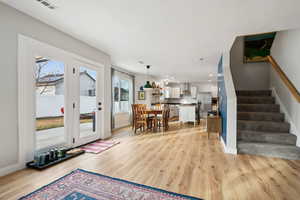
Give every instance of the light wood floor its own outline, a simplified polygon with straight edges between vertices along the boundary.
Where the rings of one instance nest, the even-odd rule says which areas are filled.
[[[252,200],[285,199],[289,200],[293,199],[300,200],[300,162],[254,156],[242,155],[233,155],[223,154],[222,145],[215,135],[208,140],[207,135],[201,127],[186,127],[179,129],[176,127],[172,126],[170,131],[163,133],[152,133],[135,136],[132,135],[131,129],[119,130],[120,134],[115,134],[116,138],[122,143],[105,152],[96,155],[87,153],[83,155],[53,167],[41,172],[28,169],[0,178],[0,198],[5,200],[14,199],[33,191],[42,186],[47,184],[77,168],[88,170],[110,176],[175,192],[202,198],[207,199]]]

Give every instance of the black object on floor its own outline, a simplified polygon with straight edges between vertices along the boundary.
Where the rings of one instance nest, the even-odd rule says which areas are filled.
[[[26,166],[29,168],[37,169],[40,170],[45,169],[49,167],[62,162],[67,160],[78,156],[86,152],[83,150],[81,151],[76,153],[70,154],[66,154],[65,157],[60,158],[56,160],[50,162],[44,165],[38,165],[33,161],[27,163]]]

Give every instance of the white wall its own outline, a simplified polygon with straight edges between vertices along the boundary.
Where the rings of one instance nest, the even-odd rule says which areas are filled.
[[[103,105],[104,105],[103,110],[105,118],[104,125],[105,132],[103,137],[107,137],[111,135],[110,127],[110,123],[111,86],[111,69],[110,56],[94,48],[89,46],[82,42],[39,21],[12,8],[0,3],[0,22],[1,26],[0,37],[1,38],[0,53],[1,57],[0,62],[1,69],[0,78],[0,92],[1,96],[0,101],[0,109],[2,114],[0,116],[1,137],[0,144],[0,175],[6,172],[13,170],[18,161],[18,99],[17,95],[18,91],[17,84],[17,64],[18,42],[18,34],[21,34],[49,44],[62,49],[79,55],[86,58],[100,63],[104,63],[105,67],[105,95]]]
[[[257,63],[243,63],[244,43],[244,37],[237,37],[231,49],[230,54],[230,64],[233,80],[236,90],[260,90],[269,89],[269,78],[270,74],[269,73],[270,67],[268,63],[261,62]]]
[[[140,91],[140,87],[145,85],[146,84],[147,76],[145,75],[140,74],[136,74],[135,77],[135,103],[138,104],[147,104],[147,106],[151,106],[151,102],[152,92],[151,90],[144,91],[146,92],[146,96],[145,100],[139,100],[138,97],[138,91]],[[151,82],[156,81],[158,80],[151,76],[149,76],[149,80],[151,84],[153,83]]]
[[[283,31],[277,33],[272,47],[271,50],[271,54],[275,59],[287,76],[297,89],[299,92],[300,90],[300,69],[299,64],[300,42],[300,29],[295,30]]]
[[[300,40],[300,29],[296,30],[282,31],[277,33],[271,50],[271,54],[276,61],[287,76],[297,89],[300,92],[300,69],[299,64]],[[297,135],[297,145],[300,146],[300,105],[292,95],[288,89],[281,80],[276,72],[272,68],[270,75],[270,86],[273,90],[276,95],[276,99],[281,106],[282,112],[284,112],[287,120],[291,125],[291,133]]]
[[[118,113],[114,115],[114,128],[116,129],[121,128],[127,126],[131,124],[131,117],[130,113],[124,112],[120,113]]]
[[[227,98],[227,116],[226,125],[227,141],[225,147],[225,151],[226,153],[237,154],[237,102],[236,95],[235,91],[236,89],[234,85],[231,68],[230,65],[230,55],[229,51],[227,51],[223,53],[223,60],[222,64],[225,86]]]
[[[206,92],[210,92],[212,95],[212,97],[217,97],[218,95],[218,89],[217,82],[193,82],[192,81],[191,86],[196,86],[197,88],[197,93]]]

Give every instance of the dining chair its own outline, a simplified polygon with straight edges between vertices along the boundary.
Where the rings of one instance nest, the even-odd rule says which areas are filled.
[[[156,116],[149,114],[151,115],[147,114],[146,109],[147,111],[147,105],[145,104],[140,104],[139,108],[145,111],[146,115],[145,113],[145,116],[147,120],[147,129],[152,129],[152,128],[154,125],[155,120],[154,117]]]
[[[162,116],[160,117],[158,117],[158,126],[160,130],[161,126],[165,129],[163,130],[166,131],[169,129],[169,123],[170,113],[170,109],[168,105],[165,105],[163,109]]]
[[[146,110],[144,106],[139,105],[135,107],[135,111],[134,128],[135,132],[134,130],[135,134],[138,129],[142,130],[140,131],[145,131],[147,126],[147,115]]]
[[[163,108],[163,104],[156,104],[151,107],[155,110],[162,110]]]
[[[132,112],[132,124],[131,122],[132,126],[132,131],[134,129],[135,125],[136,111],[136,106],[137,108],[138,104],[131,104]]]
[[[142,109],[146,110],[146,105],[144,104],[133,104],[131,105],[132,109],[132,129],[134,129],[135,125],[136,114],[137,110]]]
[[[162,104],[155,104],[153,107],[154,110],[163,110],[164,109],[164,105]],[[162,114],[159,114],[156,116],[161,117],[162,117]]]

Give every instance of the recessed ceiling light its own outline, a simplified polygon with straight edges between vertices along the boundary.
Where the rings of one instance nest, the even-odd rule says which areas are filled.
[[[144,62],[142,61],[138,61],[139,64],[144,64]]]
[[[202,57],[198,60],[203,61],[205,59]]]

